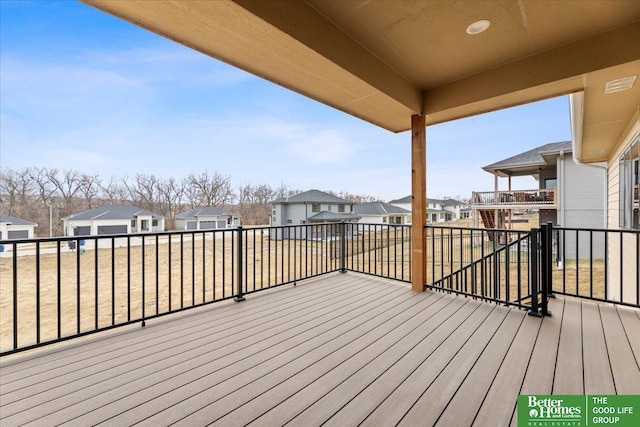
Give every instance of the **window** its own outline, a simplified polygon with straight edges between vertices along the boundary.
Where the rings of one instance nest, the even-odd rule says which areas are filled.
[[[312,212],[320,212],[320,204],[318,203],[313,203],[312,206]]]
[[[134,219],[132,220],[131,221],[131,227],[134,228],[136,227],[136,220]]]
[[[557,187],[557,179],[555,178],[548,178],[546,179],[545,180],[545,189],[553,189]]]
[[[304,220],[300,220],[300,224],[304,224],[307,222]]]
[[[158,221],[157,219],[153,219],[152,221],[152,225],[153,227],[157,227],[158,225]]]
[[[383,223],[387,223],[387,217],[383,217]]]
[[[287,222],[287,224],[292,224],[292,220],[290,219],[288,219]]]
[[[344,213],[345,211],[345,205],[338,205],[338,212],[340,213]]]
[[[640,229],[639,192],[640,181],[639,174],[640,154],[639,156],[640,141],[640,137],[636,137],[630,145],[622,154],[619,161],[619,178],[620,228],[627,228]]]

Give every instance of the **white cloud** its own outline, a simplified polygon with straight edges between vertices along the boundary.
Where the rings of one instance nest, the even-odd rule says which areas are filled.
[[[289,144],[289,148],[299,157],[303,160],[312,163],[320,164],[339,163],[344,163],[352,159],[356,151],[356,146],[339,133],[332,130],[324,130],[294,141]]]

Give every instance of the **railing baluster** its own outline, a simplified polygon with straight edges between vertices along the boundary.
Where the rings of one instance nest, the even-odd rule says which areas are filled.
[[[237,233],[237,293],[234,299],[237,302],[243,301],[246,299],[243,295],[243,245],[243,226],[238,226],[236,231]]]

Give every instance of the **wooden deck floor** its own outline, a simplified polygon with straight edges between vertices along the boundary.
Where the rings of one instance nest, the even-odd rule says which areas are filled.
[[[143,328],[137,326],[18,356],[5,357],[0,363],[0,425],[133,425],[220,425],[305,426],[470,425],[514,425],[517,394],[640,394],[640,318],[638,311],[558,298],[551,301],[552,316],[544,319],[527,316],[525,312],[435,292],[416,293],[396,282],[350,273],[336,273],[249,297],[242,303],[228,302],[150,322]]]

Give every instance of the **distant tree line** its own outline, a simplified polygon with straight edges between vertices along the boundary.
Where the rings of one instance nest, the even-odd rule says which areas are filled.
[[[233,187],[230,177],[216,172],[205,171],[197,174],[193,173],[181,178],[162,178],[155,175],[137,174],[133,177],[125,176],[113,176],[106,180],[95,174],[89,174],[74,170],[61,170],[53,168],[28,167],[20,170],[5,168],[0,171],[0,213],[6,214],[38,223],[37,236],[48,236],[50,212],[53,217],[53,236],[63,235],[61,218],[105,204],[129,203],[164,216],[167,229],[173,229],[175,215],[183,211],[199,207],[211,206],[229,210],[241,216],[244,225],[269,224],[270,202],[278,198],[291,196],[301,192],[283,184],[274,188],[267,184],[246,184]],[[355,202],[375,201],[374,197],[357,195],[346,192],[328,192]]]

